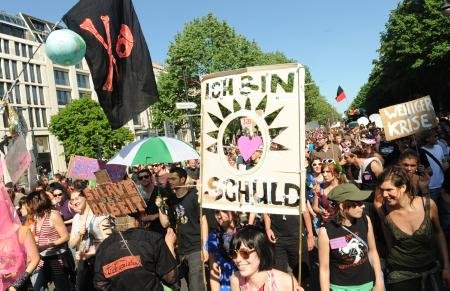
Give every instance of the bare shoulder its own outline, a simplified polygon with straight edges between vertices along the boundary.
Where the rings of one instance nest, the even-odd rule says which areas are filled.
[[[272,269],[273,274],[275,279],[276,284],[280,290],[292,290],[292,284],[297,285],[297,280],[290,274],[274,269]]]
[[[237,290],[239,290],[239,280],[238,275],[239,277],[239,272],[234,272],[231,277],[230,281],[231,289],[232,291]]]

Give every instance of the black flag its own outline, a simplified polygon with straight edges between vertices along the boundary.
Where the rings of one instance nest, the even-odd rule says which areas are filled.
[[[343,101],[346,97],[344,90],[340,87],[342,86],[338,86],[337,93],[335,99],[338,103],[339,102]]]
[[[131,0],[104,0],[100,1],[88,0],[81,0],[62,17],[68,28],[79,34],[85,40],[87,48],[85,56],[91,72],[99,102],[105,113],[112,128],[116,129],[121,127],[136,115],[142,112],[158,99],[158,93],[150,55],[136,14]]]

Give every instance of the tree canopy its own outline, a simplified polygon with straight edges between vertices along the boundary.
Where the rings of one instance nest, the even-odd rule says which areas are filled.
[[[112,130],[106,117],[102,109],[98,103],[88,98],[84,97],[73,101],[55,115],[51,117],[49,128],[50,132],[57,137],[64,147],[64,154],[67,162],[71,155],[80,155],[89,157],[98,158],[99,154],[105,159],[109,159],[124,145],[133,140],[133,135],[129,129],[123,128]]]
[[[183,31],[176,35],[173,43],[169,45],[166,72],[159,77],[158,84],[160,99],[152,108],[153,125],[161,130],[165,120],[174,122],[177,130],[186,124],[185,111],[175,109],[175,102],[194,102],[198,105],[196,109],[192,110],[191,114],[198,114],[200,110],[200,76],[215,72],[235,69],[252,66],[296,62],[296,60],[287,58],[281,51],[264,53],[255,41],[251,41],[240,35],[224,21],[220,21],[211,14],[195,19],[185,25]],[[305,83],[313,84],[306,87],[306,114],[308,120],[318,120],[323,123],[327,118],[327,114],[337,115],[336,110],[320,95],[318,87],[314,84],[308,69]],[[194,118],[195,128],[199,129],[199,118]]]
[[[431,96],[436,111],[450,110],[450,96],[450,18],[441,14],[442,0],[405,0],[392,12],[386,25],[386,30],[381,34],[381,38],[378,59],[374,61],[374,66],[366,84],[360,90],[351,107],[364,107],[370,112],[376,111],[380,108],[410,100],[427,95]]]

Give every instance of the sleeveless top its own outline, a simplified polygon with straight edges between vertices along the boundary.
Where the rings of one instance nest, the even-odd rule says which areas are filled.
[[[431,265],[432,267],[437,259],[437,256],[435,250],[435,240],[433,227],[430,214],[430,199],[428,196],[425,200],[421,197],[424,208],[424,218],[419,228],[411,235],[404,233],[391,219],[387,213],[386,215],[385,224],[392,236],[392,246],[390,249],[387,259],[387,263],[389,271],[398,270],[409,270],[418,271],[427,270]]]
[[[56,210],[52,210],[45,213],[44,216],[43,221],[39,230],[37,227],[37,219],[35,220],[34,227],[34,235],[36,240],[36,244],[40,247],[45,246],[54,241],[60,238],[59,234],[56,229],[51,223],[50,218],[51,212]],[[57,246],[44,250],[40,252],[41,259],[36,269],[41,269],[44,265],[44,260],[41,258],[52,257],[67,251],[66,244],[61,245]],[[62,260],[60,258],[56,258],[50,262],[51,271],[55,274],[62,274],[64,273]]]
[[[280,291],[278,287],[276,285],[273,272],[274,271],[270,270],[268,272],[267,270],[268,278],[267,282],[268,284],[268,291]],[[247,291],[249,290],[246,279],[240,276],[239,277],[238,276],[239,280],[240,291]],[[266,283],[265,283],[257,290],[260,291],[264,291],[264,289],[266,285]]]
[[[363,165],[359,174],[359,178],[361,182],[361,190],[369,190],[373,191],[376,187],[377,182],[377,178],[371,168],[371,164],[374,162],[379,163],[381,166],[381,163],[378,158],[374,157],[365,160]]]
[[[329,238],[329,250],[330,260],[329,264],[330,272],[330,283],[335,285],[344,286],[349,286],[360,285],[374,281],[374,272],[368,257],[367,237],[368,229],[368,222],[365,215],[361,218],[357,219],[355,223],[346,228],[358,236],[359,239],[351,233],[346,230],[334,220],[329,222],[324,225]],[[363,244],[360,239],[364,240]]]

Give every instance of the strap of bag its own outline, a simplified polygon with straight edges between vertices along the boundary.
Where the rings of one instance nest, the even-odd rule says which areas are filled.
[[[351,231],[346,227],[342,225],[341,226],[342,228],[351,234],[358,240],[368,249],[368,246],[366,242],[361,238],[353,232]]]
[[[437,158],[430,152],[424,148],[423,147],[421,148],[425,153],[425,154],[429,156],[434,162],[436,162],[442,171],[444,174],[445,172],[445,170],[444,170],[442,165],[441,162],[439,162]]]

